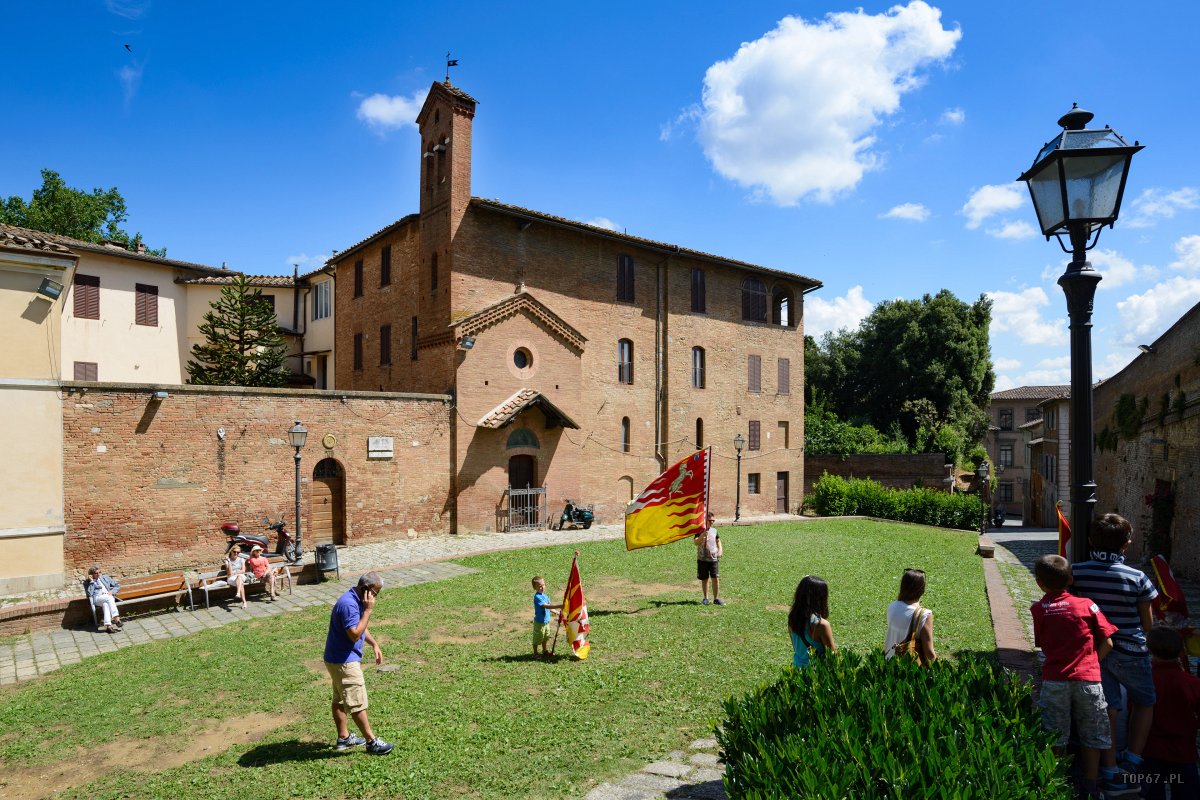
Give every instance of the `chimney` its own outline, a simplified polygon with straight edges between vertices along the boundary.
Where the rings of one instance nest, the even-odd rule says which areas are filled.
[[[143,240],[138,239],[136,243],[136,252],[140,254],[144,254],[147,249]]]

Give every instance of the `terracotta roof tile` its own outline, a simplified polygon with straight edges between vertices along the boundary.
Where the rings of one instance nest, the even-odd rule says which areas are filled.
[[[13,226],[0,224],[0,233],[6,232],[14,235],[41,239],[47,242],[62,245],[72,250],[109,255],[137,260],[165,266],[183,268],[214,273],[228,273],[228,270],[195,263],[180,261],[96,243],[76,239],[71,237]]]
[[[0,226],[0,246],[56,254],[72,254],[71,249],[60,243],[44,238],[45,234],[9,226]]]
[[[1042,386],[1024,386],[996,392],[990,394],[990,400],[993,404],[998,401],[1041,400],[1060,396],[1065,393],[1069,393],[1070,385],[1044,385]]]
[[[262,276],[246,275],[251,286],[278,288],[290,288],[294,286],[293,276]],[[175,281],[180,284],[197,285],[231,285],[240,273],[221,275],[209,275],[193,278],[183,278]]]
[[[578,429],[578,425],[537,390],[526,388],[522,388],[483,416],[478,423],[478,427],[499,429],[510,423],[523,411],[533,406],[540,406],[548,419],[567,428]]]

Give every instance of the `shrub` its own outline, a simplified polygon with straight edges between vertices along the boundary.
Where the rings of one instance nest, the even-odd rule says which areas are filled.
[[[1071,794],[1063,764],[1050,752],[1053,737],[1045,731],[1032,704],[1030,684],[1009,679],[989,661],[973,655],[923,668],[912,662],[887,662],[880,651],[864,657],[851,652],[819,659],[807,670],[786,669],[777,682],[724,703],[725,718],[715,731],[726,766],[724,782],[730,798],[959,798],[1066,800]]]
[[[872,480],[840,477],[824,473],[814,486],[810,499],[817,514],[824,516],[861,515],[929,525],[967,530],[977,530],[985,519],[986,507],[977,495],[952,494],[928,488],[916,488],[905,490],[889,489]]]

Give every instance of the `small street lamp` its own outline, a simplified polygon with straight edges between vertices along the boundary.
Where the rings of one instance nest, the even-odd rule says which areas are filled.
[[[1086,251],[1095,247],[1102,227],[1112,227],[1118,217],[1132,156],[1143,148],[1137,141],[1132,145],[1110,128],[1084,129],[1095,115],[1075,106],[1057,122],[1064,129],[1041,148],[1032,167],[1017,179],[1027,183],[1043,235],[1056,237],[1062,249],[1073,257],[1058,282],[1065,293],[1070,321],[1071,399],[1071,561],[1082,561],[1088,558],[1088,537],[1096,497],[1093,476],[1093,434],[1091,320],[1095,289],[1101,277],[1086,259]]]
[[[301,483],[300,474],[301,450],[305,444],[308,433],[307,429],[301,425],[300,421],[296,421],[294,425],[288,432],[291,444],[295,449],[295,559],[295,563],[301,563],[303,555],[301,533]]]
[[[985,535],[987,531],[988,519],[988,513],[990,509],[990,485],[989,481],[990,473],[990,466],[988,460],[983,460],[978,466],[976,470],[977,484],[979,488],[980,498],[984,509],[984,513],[980,531],[981,535]]]
[[[740,519],[740,485],[741,465],[742,451],[745,446],[745,438],[740,432],[734,436],[734,445],[737,456],[737,477],[736,490],[735,513],[735,523]]]

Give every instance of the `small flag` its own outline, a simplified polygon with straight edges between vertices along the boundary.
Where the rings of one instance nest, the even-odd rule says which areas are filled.
[[[694,453],[671,467],[660,475],[628,505],[625,518],[625,538],[627,550],[663,545],[691,536],[707,529],[706,519],[708,506],[711,447]]]
[[[451,67],[460,65],[457,59],[452,59],[447,62],[447,67]]]
[[[575,656],[580,659],[586,659],[590,650],[590,644],[585,637],[590,628],[587,610],[576,557],[573,561],[569,578],[566,587],[561,613],[561,618],[567,629],[567,636]]]
[[[1162,554],[1157,554],[1151,560],[1152,567],[1159,594],[1151,603],[1152,609],[1156,618],[1161,621],[1165,621],[1167,613],[1177,614],[1184,618],[1189,616],[1187,604],[1181,587],[1173,574],[1167,561]]]
[[[1065,558],[1069,558],[1067,551],[1067,545],[1072,535],[1070,524],[1064,516],[1061,510],[1061,501],[1056,502],[1056,509],[1058,524],[1058,555]]]

